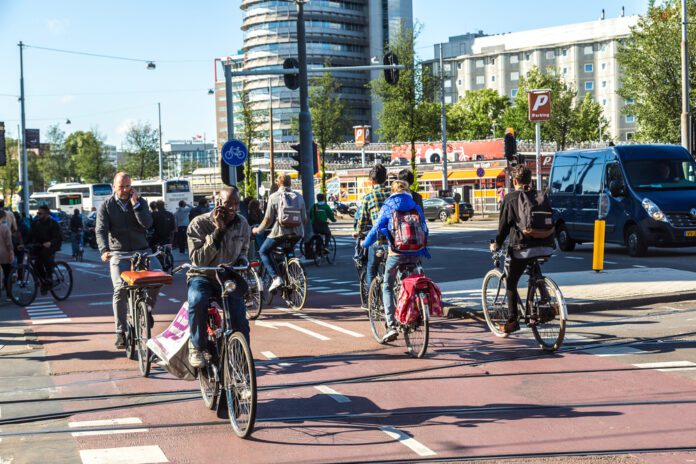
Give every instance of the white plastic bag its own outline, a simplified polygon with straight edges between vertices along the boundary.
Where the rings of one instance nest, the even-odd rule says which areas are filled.
[[[164,362],[164,366],[166,370],[180,379],[189,380],[196,380],[195,369],[189,364],[188,359],[189,352],[188,345],[190,334],[188,320],[188,303],[185,302],[168,328],[160,334],[148,340],[147,344],[148,348]]]

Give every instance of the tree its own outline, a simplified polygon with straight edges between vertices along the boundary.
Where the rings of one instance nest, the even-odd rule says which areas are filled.
[[[402,22],[395,40],[388,44],[387,51],[394,53],[401,64],[405,65],[406,69],[400,71],[400,77],[398,83],[394,85],[388,84],[382,76],[369,84],[373,94],[379,97],[383,103],[383,107],[378,117],[380,124],[378,132],[384,141],[392,143],[409,143],[411,148],[411,168],[417,180],[417,176],[415,159],[416,155],[415,142],[428,139],[439,133],[439,115],[432,110],[435,103],[428,101],[428,96],[432,94],[434,82],[429,73],[425,72],[421,62],[414,53],[415,45],[420,29],[418,24],[413,28]],[[411,188],[417,188],[417,182]]]
[[[457,140],[482,140],[492,135],[493,123],[500,121],[503,113],[510,105],[509,99],[505,96],[501,96],[494,89],[481,89],[466,92],[462,98],[448,108],[447,113],[447,127],[448,137]],[[494,136],[503,133],[504,128],[498,124]]]
[[[601,128],[601,136],[602,140],[608,140],[611,138],[608,132],[608,121],[603,115],[603,110],[601,105],[592,99],[591,94],[587,93],[581,103],[575,107],[575,113],[574,124],[570,131],[570,139],[574,142],[583,142],[596,140],[600,140],[600,126]]]
[[[636,116],[637,128],[635,138],[645,141],[676,143],[680,142],[681,88],[681,61],[680,56],[681,2],[677,0],[666,0],[657,6],[653,0],[649,5],[647,13],[639,18],[638,22],[617,53],[617,60],[622,70],[621,87],[617,94],[631,102],[622,109],[625,114]],[[696,19],[696,6],[690,1],[688,10],[689,22],[688,39],[690,43],[696,43],[696,29],[693,24]],[[696,62],[692,54],[689,63],[690,76],[696,75]],[[691,85],[692,105],[695,96]]]
[[[86,132],[80,131],[74,132],[67,137],[64,144],[64,151],[74,162],[76,174],[86,183],[99,183],[107,181],[114,174],[115,168],[109,163],[104,146],[104,137],[95,130]]]
[[[14,194],[18,192],[18,160],[19,158],[18,154],[17,139],[6,138],[6,165],[1,167],[0,168],[0,188],[3,198],[6,202],[8,204],[12,202]]]
[[[48,149],[44,149],[39,156],[28,153],[28,165],[29,177],[33,183],[33,191],[43,191],[54,182],[60,183],[74,180],[77,178],[74,161],[65,150],[65,132],[61,130],[58,124],[49,127],[47,133],[46,137]]]
[[[158,147],[159,141],[158,132],[147,123],[139,122],[129,127],[124,140],[125,150],[125,164],[121,167],[136,179],[144,179],[152,177],[157,177],[159,173],[159,162]]]
[[[254,146],[254,142],[258,137],[260,127],[264,122],[261,111],[255,109],[249,95],[249,90],[244,87],[237,95],[238,102],[240,102],[240,114],[242,122],[241,141],[246,145],[249,154],[245,162],[244,173],[245,177],[243,187],[241,190],[243,197],[251,197],[256,198],[257,192],[255,174],[252,169],[252,153]]]
[[[348,127],[348,122],[345,117],[346,111],[346,104],[339,98],[340,84],[328,71],[319,77],[311,79],[309,93],[309,101],[314,138],[319,148],[321,155],[320,169],[321,177],[320,189],[321,193],[326,194],[326,162],[327,148],[341,142],[344,138]],[[326,66],[331,66],[327,61]]]

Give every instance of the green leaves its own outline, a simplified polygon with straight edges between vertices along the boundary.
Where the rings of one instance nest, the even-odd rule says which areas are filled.
[[[159,176],[159,137],[158,132],[147,123],[139,122],[130,126],[126,134],[124,142],[126,152],[125,155],[125,163],[121,168],[126,170],[130,175],[137,179],[145,179]]]
[[[246,160],[244,168],[245,179],[240,189],[242,193],[243,197],[251,197],[255,198],[257,195],[257,189],[255,179],[255,173],[252,166],[252,154],[254,146],[254,142],[258,137],[261,125],[264,124],[264,112],[257,110],[254,106],[250,98],[250,91],[245,87],[235,95],[240,105],[240,113],[242,124],[242,130],[238,137],[248,148],[249,155]]]
[[[107,181],[115,174],[115,167],[109,163],[104,145],[104,136],[94,130],[88,132],[78,131],[71,134],[65,139],[64,146],[65,156],[73,162],[75,176],[87,183],[98,183]]]
[[[501,119],[504,112],[510,105],[509,99],[505,96],[501,96],[494,89],[481,89],[466,92],[462,98],[448,108],[447,113],[447,128],[448,138],[455,140],[479,140],[487,138],[493,134],[493,125],[496,125],[496,136],[502,136],[504,129],[501,125]]]

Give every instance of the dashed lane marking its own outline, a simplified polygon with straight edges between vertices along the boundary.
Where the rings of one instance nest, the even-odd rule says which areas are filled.
[[[638,268],[647,268],[647,266],[639,265],[634,265],[631,267]]]
[[[350,403],[351,401],[349,398],[341,394],[335,390],[325,385],[319,385],[314,387],[322,393],[326,394],[334,400],[339,403]]]
[[[114,303],[111,301],[102,301],[98,302],[93,302],[88,304],[88,306],[100,306],[111,305]]]
[[[604,261],[605,264],[619,265],[618,264],[617,262],[609,261]]]
[[[302,319],[313,323],[333,330],[357,338],[363,338],[365,335],[344,328],[330,323],[312,318],[306,315],[300,313],[294,312],[283,307],[282,310]]]
[[[464,247],[442,246],[428,246],[428,249],[450,250],[457,251],[466,251],[490,253],[489,249],[478,248]]]
[[[255,323],[256,326],[267,327],[272,329],[276,329],[279,327],[286,327],[292,329],[310,336],[322,341],[326,341],[330,340],[330,338],[318,333],[305,328],[301,327],[289,322],[274,322],[260,321],[256,320]]]
[[[437,454],[405,433],[395,428],[388,426],[379,427],[385,434],[411,449],[413,451],[420,456],[433,456]]]
[[[641,355],[646,353],[645,351],[627,346],[607,346],[605,347],[601,347],[591,348],[586,350],[582,350],[594,355],[602,357],[624,356],[629,355]]]
[[[166,463],[170,462],[165,455],[159,446],[153,445],[151,446],[138,446],[113,448],[80,450],[80,457],[83,464],[149,464]]]
[[[175,298],[169,298],[168,300],[171,302],[176,303],[180,303],[181,301]]]
[[[274,360],[278,359],[278,357],[273,353],[269,351],[264,351],[260,353],[269,360],[273,361]],[[290,366],[293,364],[291,363],[282,362],[277,364],[280,366],[284,366],[285,367]]]
[[[142,419],[135,417],[129,417],[125,418],[121,418],[102,420],[81,421],[73,422],[68,422],[68,427],[73,428],[96,427],[108,427],[126,425],[142,424]],[[70,434],[74,437],[87,436],[106,435],[129,433],[140,433],[147,432],[148,428],[121,428],[123,429],[111,430],[100,430],[79,432],[73,432]]]
[[[672,361],[668,362],[643,363],[633,364],[634,366],[645,369],[655,369],[659,371],[667,372],[675,370],[682,371],[691,371],[696,370],[696,363],[689,361]]]
[[[567,256],[563,257],[566,259],[577,260],[584,260],[584,258],[580,257]]]

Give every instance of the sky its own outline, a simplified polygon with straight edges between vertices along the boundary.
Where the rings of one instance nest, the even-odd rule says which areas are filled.
[[[24,73],[27,128],[39,128],[43,136],[50,125],[58,124],[66,133],[96,129],[106,137],[107,143],[120,147],[128,126],[139,121],[157,127],[160,102],[163,141],[189,139],[200,135],[210,141],[215,139],[215,118],[214,97],[207,94],[214,82],[214,59],[236,53],[242,46],[243,35],[240,29],[243,13],[239,8],[240,0],[199,0],[195,2],[179,0],[121,0],[117,2],[62,0],[0,0],[0,121],[4,121],[8,135],[15,138],[19,121],[19,40],[30,47],[24,48]],[[433,58],[433,44],[447,41],[449,37],[480,30],[491,35],[599,19],[603,7],[608,18],[619,16],[623,4],[627,15],[644,14],[649,0],[530,0],[526,2],[507,0],[413,0],[414,19],[423,25],[416,52],[424,59]],[[121,60],[63,53],[35,48],[31,46],[66,50],[128,58]],[[146,61],[156,62],[156,70],[146,70]]]

